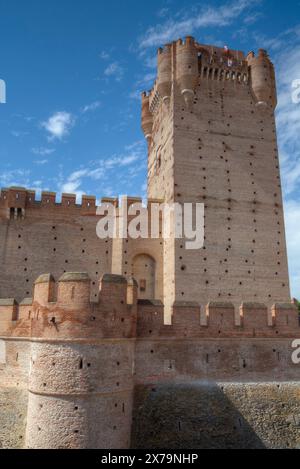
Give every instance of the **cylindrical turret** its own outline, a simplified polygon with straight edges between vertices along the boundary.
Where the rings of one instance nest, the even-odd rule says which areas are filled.
[[[152,136],[153,122],[153,118],[149,105],[149,97],[145,92],[143,93],[142,94],[142,128],[145,135],[145,137],[148,141],[150,140]]]
[[[59,338],[51,336],[42,340],[31,340],[31,364],[30,368],[26,441],[26,447],[34,449],[130,449],[134,387],[134,361],[137,315],[137,286],[134,280],[127,282],[125,277],[114,275],[104,275],[102,279],[100,300],[99,304],[94,304],[94,313],[100,321],[95,327],[95,333],[89,342],[86,333],[87,322],[76,317],[77,327],[63,328],[63,316],[54,324],[57,331],[61,334]],[[89,299],[89,277],[85,274],[67,273],[60,279],[58,296],[60,303],[52,307],[56,310],[66,314],[68,321],[73,314],[68,314],[70,306],[75,310],[76,304],[81,303],[81,308]],[[128,305],[127,300],[128,290],[132,286],[132,304]],[[45,331],[49,333],[49,327],[44,321]]]
[[[130,439],[132,420],[134,354],[135,344],[134,340],[100,340],[95,344],[79,343],[68,338],[67,342],[55,341],[32,342],[31,351],[31,370],[29,378],[29,389],[26,440],[26,449],[128,449],[130,445]]]
[[[252,90],[256,100],[258,106],[270,106],[275,109],[277,102],[277,98],[275,76],[274,66],[270,60],[266,51],[260,48],[257,58],[253,52],[248,55],[247,59],[251,72],[251,78]]]
[[[82,310],[90,307],[90,279],[87,273],[65,273],[59,280],[58,290],[57,301],[58,306],[65,309],[74,310]]]
[[[198,80],[198,53],[195,44],[194,38],[190,37],[186,37],[185,43],[182,42],[182,40],[177,41],[176,46],[176,69],[177,67],[176,74],[177,82],[181,92],[187,105],[190,106],[192,102],[194,95],[195,88],[197,84]]]
[[[170,44],[166,44],[164,48],[158,48],[158,65],[157,88],[160,95],[164,102],[168,102],[170,98],[171,94],[172,82],[172,66],[171,53],[172,49]]]

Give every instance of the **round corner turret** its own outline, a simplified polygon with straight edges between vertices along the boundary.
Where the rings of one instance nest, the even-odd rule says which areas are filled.
[[[257,57],[252,51],[247,55],[247,62],[250,69],[252,91],[256,101],[256,106],[261,109],[264,109],[270,107],[275,110],[277,103],[276,83],[274,67],[265,49],[259,49]]]
[[[196,85],[197,87],[199,73],[198,66],[198,52],[196,47],[194,37],[188,36],[185,41],[178,41],[176,47],[176,66],[177,68],[176,73],[177,83],[179,87],[181,93],[187,106],[190,107],[193,101]]]

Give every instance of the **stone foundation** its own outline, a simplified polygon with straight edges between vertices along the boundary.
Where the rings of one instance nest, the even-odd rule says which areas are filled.
[[[132,448],[155,449],[259,449],[270,448],[275,449],[300,448],[300,383],[220,383],[199,381],[182,384],[142,385],[136,387],[132,439]]]

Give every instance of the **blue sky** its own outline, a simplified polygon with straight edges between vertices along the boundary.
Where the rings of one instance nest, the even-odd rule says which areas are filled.
[[[300,78],[300,1],[290,0],[283,2],[278,0],[194,1],[116,1],[106,2],[99,0],[0,0],[0,79],[5,80],[7,87],[7,103],[0,106],[0,186],[20,185],[35,189],[77,193],[79,200],[82,193],[92,194],[98,197],[124,194],[145,195],[146,167],[146,147],[140,128],[140,92],[151,87],[155,75],[156,49],[162,44],[188,34],[194,35],[198,41],[248,51],[262,47],[267,48],[277,68],[279,103],[277,111],[278,132],[284,190],[288,244],[293,295],[300,297],[300,188],[298,183],[300,175],[300,104],[292,103],[292,81]]]

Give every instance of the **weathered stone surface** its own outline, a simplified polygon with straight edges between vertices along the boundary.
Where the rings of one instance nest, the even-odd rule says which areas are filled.
[[[135,395],[132,443],[132,448],[169,449],[227,449],[300,448],[300,387],[299,383],[225,383],[203,382],[199,381],[182,384],[171,384],[146,386],[141,385],[136,388]]]
[[[21,449],[24,447],[25,437],[25,433],[27,418],[27,408],[28,394],[27,390],[19,390],[15,388],[7,389],[0,387],[0,448],[3,449]]]

